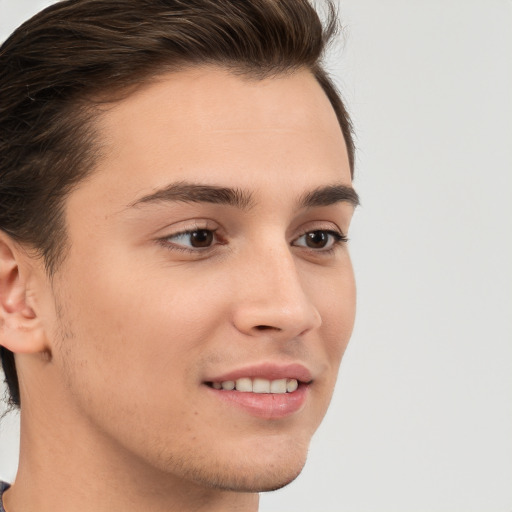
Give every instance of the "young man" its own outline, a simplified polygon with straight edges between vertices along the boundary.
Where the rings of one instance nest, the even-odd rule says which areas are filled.
[[[13,405],[21,408],[21,449],[18,475],[10,487],[4,484],[3,506],[7,512],[92,511],[257,511],[259,493],[285,486],[301,472],[310,440],[326,411],[354,321],[355,287],[346,238],[357,197],[352,187],[353,146],[348,115],[319,62],[333,24],[323,31],[318,17],[306,0],[63,0],[19,28],[1,49],[0,60],[0,339],[3,366]]]

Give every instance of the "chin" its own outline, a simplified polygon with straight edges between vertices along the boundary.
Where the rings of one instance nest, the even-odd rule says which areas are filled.
[[[263,492],[274,491],[284,487],[289,484],[297,478],[301,472],[305,464],[305,458],[300,464],[284,468],[274,467],[276,468],[266,468],[264,474],[256,475],[249,475],[245,482],[242,482],[242,486],[239,485],[237,490],[247,492]]]
[[[274,491],[286,486],[297,478],[305,465],[307,450],[300,450],[296,449],[280,455],[277,451],[271,457],[253,458],[246,457],[242,460],[232,461],[223,468],[218,465],[210,471],[203,471],[195,475],[195,480],[206,486],[228,491],[252,493]]]

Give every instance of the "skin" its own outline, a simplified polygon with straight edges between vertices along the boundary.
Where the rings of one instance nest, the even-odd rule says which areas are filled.
[[[333,108],[311,74],[307,70],[263,80],[246,79],[213,67],[192,69],[159,78],[106,111],[97,123],[104,153],[94,173],[68,196],[65,209],[70,249],[52,281],[46,276],[42,263],[1,234],[2,343],[15,352],[22,393],[20,468],[15,484],[4,496],[8,512],[64,510],[83,511],[257,510],[257,492],[285,486],[301,472],[310,440],[328,408],[341,360],[352,330],[355,311],[355,286],[347,244],[334,242],[333,231],[347,234],[354,207],[344,200],[326,206],[304,207],[299,204],[305,193],[333,184],[352,186],[346,148]],[[280,419],[260,418],[214,397],[204,381],[252,363],[300,363],[312,373],[306,403],[297,412]],[[134,203],[162,188],[182,181],[237,189],[247,196],[249,204],[241,208],[235,205],[160,200]],[[194,248],[184,230],[215,230],[211,247]],[[329,241],[325,248],[307,247],[305,233],[321,231]]]

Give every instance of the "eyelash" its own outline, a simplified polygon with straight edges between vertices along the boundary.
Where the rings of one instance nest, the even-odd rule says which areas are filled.
[[[302,247],[316,254],[319,253],[323,255],[327,255],[333,253],[339,246],[348,243],[348,238],[342,233],[334,230],[324,229],[316,229],[307,231],[297,238],[294,242],[310,234],[322,233],[327,234],[328,237],[334,238],[330,247],[326,249],[322,248],[317,249],[306,246],[300,245],[294,245],[297,247]]]
[[[202,253],[206,252],[210,250],[216,245],[225,245],[225,242],[219,242],[218,240],[212,245],[202,248],[198,247],[194,248],[188,248],[185,246],[171,242],[171,240],[176,238],[188,236],[200,232],[207,232],[212,234],[215,239],[217,230],[218,229],[204,228],[196,228],[188,230],[182,231],[160,239],[157,241],[167,249],[172,251],[176,251],[188,253],[196,255]]]
[[[183,252],[197,256],[210,251],[217,245],[226,245],[227,242],[220,240],[216,233],[218,229],[202,228],[196,228],[175,233],[169,236],[158,239],[158,242],[165,248],[169,250]],[[298,237],[292,243],[293,246],[302,248],[312,253],[320,255],[327,255],[331,254],[341,245],[346,244],[349,240],[344,234],[338,231],[327,229],[314,229],[306,231]],[[213,237],[213,244],[203,248],[199,247],[191,248],[171,242],[172,239],[189,236],[199,232],[204,232],[211,233]],[[306,245],[296,245],[296,242],[307,235],[315,233],[323,233],[332,238],[333,240],[330,247],[326,249],[322,248],[317,249],[309,247]]]

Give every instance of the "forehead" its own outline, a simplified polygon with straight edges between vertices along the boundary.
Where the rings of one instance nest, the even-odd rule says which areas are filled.
[[[310,188],[328,181],[350,183],[350,173],[346,148],[336,115],[328,99],[312,74],[305,70],[260,80],[238,76],[220,68],[203,67],[164,75],[108,109],[99,120],[98,132],[102,142],[103,152],[94,181],[103,182],[98,189],[106,191],[115,186],[116,194],[125,194],[127,203],[134,201],[134,193],[148,194],[172,181],[192,181],[206,184],[253,188],[258,186],[257,180],[271,179],[276,187],[290,187],[290,180],[303,188]]]
[[[250,124],[257,123],[272,124],[277,129],[289,130],[312,122],[316,128],[328,120],[338,126],[337,119],[327,97],[311,72],[305,69],[301,69],[260,79],[247,75],[235,73],[217,66],[200,66],[158,76],[115,105],[104,119],[103,128],[113,128],[121,135],[123,127],[130,128],[130,122],[119,125],[118,120],[132,121],[135,114],[141,121],[148,115],[153,123],[165,120],[167,126],[192,127],[208,133],[213,129],[244,130],[251,128]],[[154,106],[161,107],[160,116],[155,116]],[[172,108],[172,117],[168,116],[167,108]],[[286,108],[287,116],[281,116]]]

